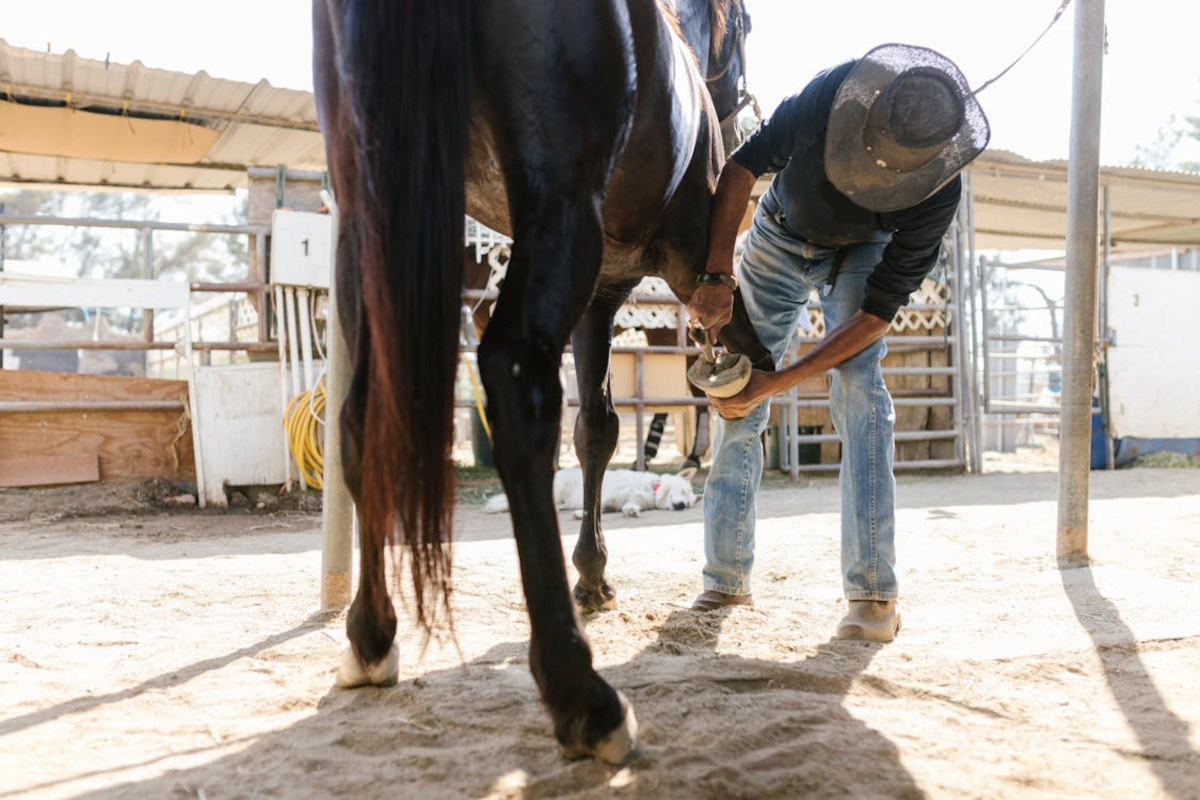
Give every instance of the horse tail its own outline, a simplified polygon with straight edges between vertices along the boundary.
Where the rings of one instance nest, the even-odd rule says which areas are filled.
[[[361,245],[361,287],[368,345],[365,365],[368,386],[362,454],[361,547],[380,553],[384,545],[400,545],[398,558],[408,560],[413,583],[417,619],[428,631],[441,608],[449,612],[450,570],[449,536],[452,529],[454,473],[450,455],[461,302],[464,212],[464,162],[466,145],[469,32],[469,0],[348,0],[343,7],[344,39],[340,46],[355,130],[360,192],[356,204]]]

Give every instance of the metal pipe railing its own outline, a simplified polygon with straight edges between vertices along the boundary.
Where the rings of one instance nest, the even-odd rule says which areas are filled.
[[[963,468],[967,465],[962,459],[931,459],[916,461],[894,461],[892,470],[897,471]],[[828,463],[826,464],[806,464],[802,466],[804,472],[840,472],[840,463]]]
[[[224,225],[182,223],[173,223],[156,221],[119,220],[84,218],[52,217],[24,215],[0,214],[0,225],[41,225],[75,227],[94,227],[139,230],[150,230],[199,233],[224,234],[270,234],[270,226],[263,224]]]
[[[146,277],[154,278],[153,234],[158,231],[243,235],[250,237],[247,255],[249,280],[225,283],[194,281],[189,284],[192,291],[210,293],[245,293],[257,296],[259,342],[193,342],[192,349],[205,358],[214,351],[259,353],[278,352],[279,343],[268,341],[272,319],[270,287],[266,282],[267,238],[271,229],[267,224],[225,225],[202,225],[163,222],[49,217],[0,214],[0,225],[49,225],[121,229],[139,232]],[[687,344],[683,324],[682,304],[657,294],[635,291],[629,301],[634,304],[674,304],[679,308],[680,333],[678,346],[614,347],[614,354],[631,353],[635,359],[635,397],[614,398],[614,406],[632,409],[636,415],[637,441],[643,441],[645,430],[643,415],[649,406],[695,407],[709,404],[707,397],[645,398],[645,354],[700,355],[700,349]],[[0,349],[45,351],[62,350],[119,350],[157,352],[176,350],[175,342],[156,341],[152,312],[144,311],[143,341],[93,341],[25,342],[0,338]],[[793,389],[790,396],[774,400],[790,418],[788,444],[795,477],[799,443],[836,440],[836,435],[829,434],[823,439],[811,439],[798,434],[798,409],[828,407],[829,400],[801,399]],[[954,345],[946,335],[885,336],[885,341],[892,352],[919,350],[944,350]],[[956,367],[883,367],[884,376],[954,376],[960,373]],[[956,404],[956,397],[908,398],[896,398],[896,406],[943,406]],[[462,294],[470,302],[497,297],[496,291],[466,290]],[[946,304],[920,303],[908,305],[910,312],[946,311]],[[961,437],[961,432],[904,432],[940,438]],[[819,337],[803,336],[796,341],[797,347],[822,341]],[[81,401],[75,408],[101,409],[102,405]],[[471,401],[457,401],[456,407],[470,407]],[[263,176],[275,176],[275,170],[260,170]],[[284,330],[289,322],[286,318],[278,321]],[[637,461],[643,466],[643,455],[640,447]],[[917,440],[897,435],[897,441]],[[301,344],[294,335],[288,341]],[[820,308],[818,298],[811,305]],[[569,405],[578,406],[578,401],[570,401]]]

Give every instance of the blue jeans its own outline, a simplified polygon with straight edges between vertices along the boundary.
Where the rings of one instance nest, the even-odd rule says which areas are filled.
[[[898,597],[894,540],[894,408],[879,365],[887,350],[882,338],[835,369],[831,391],[832,420],[842,442],[841,491],[841,563],[844,593],[849,600],[886,600]],[[761,435],[767,425],[769,399],[742,420],[716,419],[714,457],[703,495],[706,561],[703,588],[737,595],[751,592],[749,579],[754,559],[755,503],[763,468]],[[778,364],[789,347],[811,291],[824,287],[837,251],[803,241],[782,226],[760,206],[754,217],[738,276],[744,300],[758,335]],[[847,247],[830,295],[821,297],[827,333],[861,308],[866,282],[880,258],[889,236],[881,232],[877,241]]]

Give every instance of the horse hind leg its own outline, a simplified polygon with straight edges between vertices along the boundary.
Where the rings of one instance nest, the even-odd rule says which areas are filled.
[[[347,634],[350,645],[343,654],[336,676],[337,685],[346,688],[368,685],[386,686],[396,684],[398,677],[398,651],[394,642],[398,620],[387,587],[384,539],[382,532],[365,532],[363,517],[359,514],[358,519],[360,535],[360,577],[358,590],[347,614]],[[343,409],[342,420],[343,464],[348,487],[357,504],[360,496],[362,461],[363,422],[365,418],[365,394],[368,377],[365,369],[356,369]]]
[[[604,473],[617,446],[619,431],[619,418],[612,404],[609,371],[614,314],[633,288],[631,284],[603,290],[593,300],[575,328],[572,339],[580,408],[574,431],[574,444],[580,460],[583,478],[584,496],[582,521],[572,560],[579,577],[573,589],[573,596],[580,610],[587,614],[616,607],[616,591],[605,577],[607,550],[602,527],[602,486]]]
[[[394,685],[398,677],[398,652],[394,642],[398,620],[387,589],[384,538],[382,531],[366,531],[363,516],[358,514],[359,537],[360,576],[358,589],[349,609],[346,628],[350,645],[343,654],[336,677],[337,685],[346,688],[368,685]],[[361,313],[357,280],[352,278],[356,273],[358,255],[357,234],[350,225],[340,225],[339,230],[338,268],[338,293],[339,311],[349,341],[356,349],[355,366],[340,417],[343,471],[346,483],[357,508],[361,508],[362,456],[365,433],[366,394],[369,381],[367,352],[369,341],[365,325],[360,327]]]
[[[359,195],[352,129],[343,100],[345,94],[335,63],[334,35],[329,6],[322,0],[313,2],[314,64],[314,94],[325,134],[327,161],[335,197],[339,203],[337,260],[335,272],[338,309],[343,332],[353,354],[354,370],[341,413],[341,456],[347,488],[361,509],[362,466],[369,343],[363,322],[359,268],[359,234],[355,219]],[[398,674],[398,654],[395,647],[396,615],[387,591],[382,536],[364,536],[360,514],[360,584],[347,616],[347,635],[351,646],[344,653],[336,678],[337,685],[347,687],[369,684],[387,685],[395,682]]]

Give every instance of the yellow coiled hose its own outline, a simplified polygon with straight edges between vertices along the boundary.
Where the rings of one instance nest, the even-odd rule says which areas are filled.
[[[324,375],[313,390],[299,394],[290,401],[285,413],[285,428],[289,449],[307,486],[323,490],[323,440],[324,414],[326,399]]]
[[[285,413],[285,429],[289,449],[307,486],[323,490],[323,433],[326,396],[323,374],[314,390],[296,395],[289,403]],[[473,365],[464,355],[462,360],[470,378],[477,410],[486,434],[491,437],[482,391]]]
[[[483,394],[476,371],[476,367],[474,363],[468,359],[466,353],[462,353],[459,358],[466,369],[472,385],[475,404],[481,423],[485,433],[488,437],[490,443],[492,437],[490,427],[486,413],[486,408]]]

